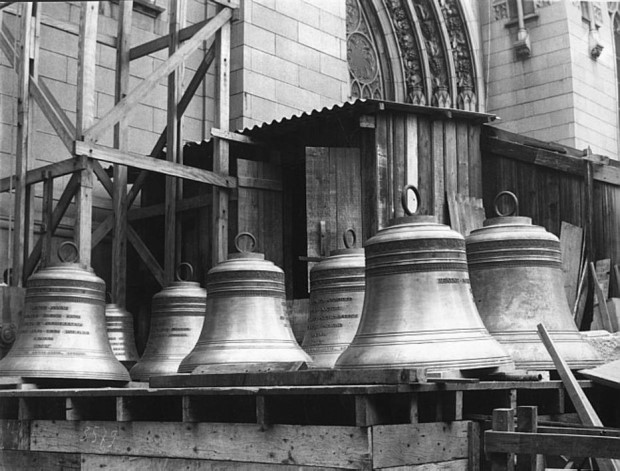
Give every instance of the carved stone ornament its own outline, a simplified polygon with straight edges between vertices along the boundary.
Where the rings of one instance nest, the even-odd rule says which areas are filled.
[[[352,98],[372,98],[379,99],[383,98],[383,89],[381,73],[378,55],[370,29],[358,0],[347,0],[346,6],[347,10],[347,58],[351,83],[350,93]]]
[[[494,0],[492,5],[494,14],[495,21],[509,18],[508,8],[508,4],[507,0]]]
[[[440,29],[437,23],[437,19],[434,13],[432,3],[426,0],[413,0],[415,14],[416,14],[425,43],[431,75],[431,79],[433,91],[433,106],[446,107],[451,107],[451,99],[448,89],[448,77],[446,61],[442,44]],[[445,88],[448,95],[447,98],[440,89]]]
[[[456,0],[439,0],[443,17],[446,25],[450,41],[450,46],[456,71],[457,92],[459,96],[457,99],[457,107],[461,108],[460,104],[464,102],[460,96],[467,89],[467,101],[471,103],[473,94],[473,100],[476,101],[475,96],[475,85],[473,69],[473,64],[465,24],[462,17]]]
[[[418,47],[413,29],[402,0],[386,0],[387,9],[392,21],[396,35],[397,40],[400,47],[405,75],[407,98],[411,103],[422,105],[426,105],[426,98],[423,80],[423,76]]]
[[[604,47],[599,40],[598,29],[590,29],[589,36],[589,45],[590,55],[595,61],[600,56]]]

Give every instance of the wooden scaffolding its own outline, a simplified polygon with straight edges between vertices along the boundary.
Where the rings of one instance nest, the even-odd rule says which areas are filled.
[[[75,198],[77,216],[74,232],[80,264],[90,266],[92,249],[112,231],[111,288],[112,301],[124,306],[126,297],[126,253],[128,240],[160,285],[165,286],[173,280],[176,263],[176,213],[181,179],[212,185],[212,259],[214,263],[225,259],[227,252],[228,205],[230,190],[236,187],[238,181],[229,175],[229,149],[227,140],[214,136],[213,171],[183,165],[180,120],[209,69],[214,62],[216,76],[214,126],[225,136],[229,125],[229,79],[231,22],[239,0],[210,0],[218,6],[215,16],[182,29],[185,7],[185,0],[169,0],[169,34],[130,48],[133,0],[119,2],[116,48],[115,105],[95,121],[95,83],[97,32],[99,2],[82,1],[79,28],[76,121],[72,121],[44,82],[38,76],[40,9],[37,2],[3,2],[0,9],[14,3],[19,4],[20,29],[17,41],[5,24],[0,30],[0,48],[18,75],[18,113],[15,175],[0,180],[0,192],[14,191],[14,230],[10,284],[19,288],[38,266],[49,263],[53,236],[70,204]],[[136,200],[150,171],[165,175],[165,254],[163,268],[127,220],[127,213]],[[149,155],[128,152],[128,121],[138,106],[166,76],[168,81],[167,94],[167,124]],[[70,159],[32,169],[33,156],[29,143],[33,101],[37,104],[70,154]],[[129,90],[129,74],[132,61],[167,48],[169,57],[133,89]],[[94,176],[100,181],[112,201],[112,212],[94,228],[92,198]],[[184,61],[210,39],[215,39],[184,91],[178,73]],[[34,214],[34,185],[43,182],[42,213],[42,235],[36,242],[33,236]],[[54,207],[54,180],[64,175],[72,175]],[[127,167],[139,169],[140,173],[128,192]],[[103,134],[114,128],[113,148],[100,144]],[[113,178],[103,168],[101,162],[113,164]],[[165,147],[165,160],[160,158]]]

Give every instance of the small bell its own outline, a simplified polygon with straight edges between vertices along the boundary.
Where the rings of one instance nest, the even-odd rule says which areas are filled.
[[[226,373],[268,371],[284,371],[298,369],[303,362],[310,362],[311,358],[303,351],[296,341],[288,321],[285,306],[284,272],[271,262],[264,259],[264,254],[242,251],[239,246],[239,239],[245,236],[251,239],[253,248],[256,244],[255,237],[248,233],[240,233],[235,239],[235,246],[240,253],[230,254],[228,259],[210,270],[207,275],[207,314],[203,328],[196,346],[182,362],[179,368],[179,373]]]
[[[183,280],[181,276],[181,268],[186,267],[189,271],[189,279],[193,274],[193,267],[187,263],[182,263],[177,270],[177,280],[153,297],[152,308],[151,326],[145,350],[138,363],[130,370],[131,378],[140,381],[148,381],[151,376],[171,374],[175,374],[181,362],[194,346],[198,338],[205,319],[206,299],[206,291],[196,282]]]
[[[365,266],[364,249],[355,248],[356,235],[353,229],[348,229],[343,236],[345,249],[332,251],[329,257],[323,260],[313,267],[310,272],[310,309],[308,321],[308,328],[303,339],[302,348],[314,359],[309,368],[332,368],[340,355],[349,345],[357,331],[363,306],[365,286],[364,270]],[[352,242],[347,238],[347,234],[351,234]]]

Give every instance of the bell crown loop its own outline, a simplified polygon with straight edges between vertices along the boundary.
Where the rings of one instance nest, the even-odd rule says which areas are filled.
[[[350,227],[343,232],[342,238],[345,248],[343,249],[330,250],[329,255],[330,257],[334,256],[353,255],[359,254],[364,252],[364,250],[360,248],[356,248],[357,237],[354,228]],[[349,240],[348,234],[352,235],[351,236],[351,240]]]
[[[234,243],[237,253],[228,253],[228,260],[235,259],[243,259],[264,260],[265,258],[264,253],[253,252],[257,245],[257,241],[255,236],[249,232],[240,232],[235,236]],[[245,250],[240,246],[240,240],[244,237],[249,238],[252,244],[249,249]]]
[[[500,217],[513,216],[518,216],[519,210],[519,201],[517,197],[513,192],[506,190],[499,192],[496,196],[494,200],[494,210],[496,215]],[[498,205],[500,199],[504,196],[508,196],[513,204],[511,210],[505,213],[501,212]]]
[[[403,217],[395,217],[389,221],[388,226],[392,226],[416,223],[437,223],[437,218],[432,215],[423,215],[417,214],[421,197],[419,191],[416,186],[409,184],[404,186],[401,193],[401,203],[405,216]],[[409,191],[412,191],[416,200],[416,208],[412,211],[409,206],[408,195]]]
[[[181,262],[177,267],[175,272],[176,280],[179,281],[184,281],[184,282],[193,280],[192,279],[194,274],[194,270],[192,265],[190,263],[186,262]],[[188,274],[187,278],[183,277],[182,274],[182,268],[187,268],[187,272]]]
[[[79,263],[79,248],[74,242],[70,241],[65,241],[59,245],[57,252],[57,256],[62,263]],[[63,250],[65,247],[69,247],[74,250],[72,252],[64,253],[63,255]],[[69,255],[73,255],[73,260],[69,260]]]

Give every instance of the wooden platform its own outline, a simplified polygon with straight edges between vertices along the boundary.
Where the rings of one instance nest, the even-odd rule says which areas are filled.
[[[239,386],[91,388],[87,389],[0,389],[0,469],[107,469],[268,470],[369,469],[462,471],[480,469],[481,436],[493,408],[530,404],[546,408],[540,411],[557,420],[568,415],[562,383],[558,381],[455,381],[449,378],[410,382],[412,375],[389,373],[391,384],[354,384]],[[582,388],[590,393],[596,392],[591,381],[580,381]],[[310,376],[302,374],[296,376],[298,382],[309,381]],[[344,383],[343,376],[335,375],[331,381]]]
[[[562,414],[567,411],[564,390],[561,381],[481,381],[477,382],[443,382],[400,384],[278,386],[193,387],[185,388],[147,388],[35,389],[14,389],[0,390],[0,418],[26,420],[101,420],[123,422],[136,421],[257,423],[261,425],[279,423],[305,425],[343,425],[362,426],[461,420],[469,415],[490,414],[494,408],[522,405],[537,405],[543,414]],[[591,381],[580,381],[581,386],[587,391],[593,386]]]

